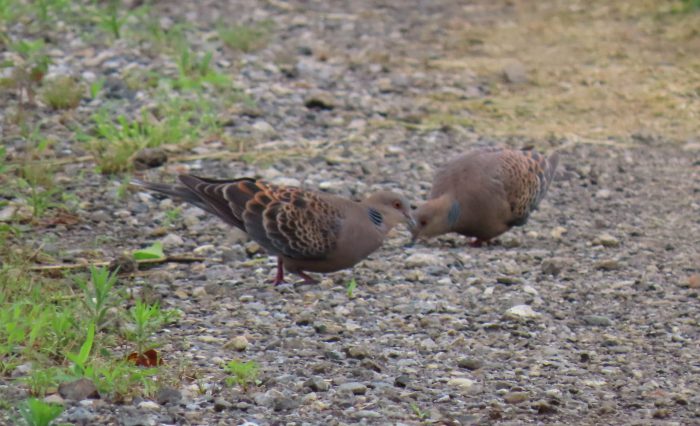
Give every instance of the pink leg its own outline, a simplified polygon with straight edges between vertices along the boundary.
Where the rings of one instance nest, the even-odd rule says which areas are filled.
[[[284,283],[284,271],[283,262],[281,258],[282,257],[278,257],[277,272],[276,276],[273,282],[274,285],[278,285]]]
[[[304,279],[304,283],[307,284],[316,284],[318,281],[306,274],[302,271],[298,271],[297,274]]]
[[[477,238],[475,238],[468,244],[472,247],[478,248],[483,246],[485,243],[485,245],[489,245],[489,240],[484,240]]]

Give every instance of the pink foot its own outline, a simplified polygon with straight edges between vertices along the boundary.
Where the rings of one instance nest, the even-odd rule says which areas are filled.
[[[475,238],[468,244],[472,247],[479,248],[483,246],[484,245],[489,245],[490,241],[488,240],[484,240],[477,238]]]
[[[284,270],[283,263],[281,258],[278,258],[277,271],[276,278],[272,281],[273,285],[277,285],[285,283],[284,278]]]

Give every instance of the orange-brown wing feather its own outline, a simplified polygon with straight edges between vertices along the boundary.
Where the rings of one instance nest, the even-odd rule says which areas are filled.
[[[509,150],[502,150],[500,154],[500,166],[501,174],[513,217],[513,225],[525,224],[529,215],[539,204],[545,195],[553,178],[559,156],[555,153],[548,158],[532,150],[521,151]]]
[[[183,174],[179,179],[208,206],[209,210],[228,223],[240,228],[269,252],[273,254],[302,259],[321,259],[335,249],[343,216],[342,210],[316,193],[301,190],[297,188],[276,186],[248,178],[229,180],[217,180],[201,178]]]

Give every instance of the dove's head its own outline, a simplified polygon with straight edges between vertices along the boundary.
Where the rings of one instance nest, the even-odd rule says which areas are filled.
[[[362,202],[370,208],[370,219],[378,225],[386,225],[387,230],[399,223],[403,222],[407,224],[409,228],[413,228],[414,223],[409,202],[402,196],[394,192],[388,191],[381,191],[372,194]],[[379,212],[379,216],[373,215],[372,210]]]
[[[411,230],[414,241],[420,238],[425,239],[450,232],[451,229],[459,219],[460,210],[460,206],[458,202],[454,201],[449,197],[444,196],[429,200],[413,211],[412,215],[414,219],[415,226]]]

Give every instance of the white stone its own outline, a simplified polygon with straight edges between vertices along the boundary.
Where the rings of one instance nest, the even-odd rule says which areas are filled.
[[[531,306],[527,305],[517,305],[508,309],[505,314],[506,318],[517,319],[530,319],[539,317],[541,314],[533,310]]]
[[[471,389],[476,383],[476,381],[466,378],[460,377],[456,377],[448,380],[447,384],[451,386],[454,386],[462,389],[465,390]]]
[[[138,404],[138,408],[148,410],[156,410],[160,409],[160,405],[153,401],[143,401]]]
[[[439,265],[443,263],[441,257],[437,255],[433,254],[425,253],[414,253],[408,257],[405,261],[405,267],[419,267],[435,265]]]

